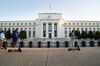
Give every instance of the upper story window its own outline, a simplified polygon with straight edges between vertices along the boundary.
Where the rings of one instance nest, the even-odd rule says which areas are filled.
[[[46,23],[43,23],[43,30],[46,30]]]
[[[96,24],[99,25],[99,23]]]
[[[79,23],[76,24],[79,25]]]
[[[5,23],[5,27],[7,24],[8,23]]]
[[[31,28],[28,29],[31,31]]]
[[[51,31],[52,31],[52,23],[48,23],[48,30]]]
[[[83,23],[80,24],[83,25]]]
[[[23,29],[24,28],[20,28],[21,32]]]
[[[8,24],[11,25],[11,23]]]
[[[95,25],[95,23],[92,24]]]
[[[15,25],[15,23],[12,24]]]
[[[99,30],[99,28],[96,29]]]
[[[31,23],[28,24],[31,25]]]
[[[36,25],[34,22],[33,25]]]
[[[25,32],[27,29],[28,28],[25,28]]]
[[[64,23],[64,25],[67,25],[67,23]]]
[[[19,25],[19,23],[16,24]]]
[[[24,24],[27,25],[27,23]]]
[[[87,25],[87,23],[84,24]]]
[[[64,29],[67,30],[67,28]]]
[[[88,24],[91,25],[91,23]]]
[[[20,24],[23,25],[23,23]]]
[[[76,29],[79,30],[79,28]]]
[[[90,30],[92,29],[90,28],[89,28]]]
[[[71,25],[71,23],[68,24]]]
[[[72,24],[75,25],[75,23]]]
[[[57,23],[54,23],[54,30],[57,30]]]

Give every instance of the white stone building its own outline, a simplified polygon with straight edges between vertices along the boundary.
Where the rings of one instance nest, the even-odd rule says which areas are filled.
[[[0,30],[6,30],[10,29],[11,31],[11,33],[14,29],[18,28],[18,31],[24,30],[27,31],[27,40],[37,40],[46,41],[51,40],[49,41],[60,40],[58,41],[64,40],[68,40],[69,38],[69,32],[73,30],[74,28],[75,30],[78,29],[81,31],[84,30],[88,31],[90,30],[94,31],[95,29],[95,31],[100,30],[100,21],[87,21],[83,20],[77,21],[62,19],[62,14],[60,13],[40,13],[39,12],[38,17],[36,20],[32,21],[0,21]]]

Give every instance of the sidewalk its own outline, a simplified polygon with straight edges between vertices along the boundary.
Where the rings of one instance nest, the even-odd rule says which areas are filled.
[[[81,51],[67,51],[67,48],[22,48],[23,52],[21,53],[17,52],[13,52],[9,53],[6,51],[2,49],[0,49],[0,66],[100,66],[100,47],[84,47],[86,48],[81,48]]]

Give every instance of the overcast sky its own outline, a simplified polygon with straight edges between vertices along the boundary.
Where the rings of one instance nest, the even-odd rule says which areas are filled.
[[[100,0],[0,0],[0,20],[33,20],[37,18],[37,14],[40,12],[48,12],[49,10],[49,4],[51,4],[51,11],[54,12],[58,12],[63,13],[63,18],[65,18],[67,20],[100,20]]]

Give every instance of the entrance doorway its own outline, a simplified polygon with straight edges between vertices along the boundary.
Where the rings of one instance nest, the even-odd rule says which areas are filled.
[[[49,34],[49,38],[52,38],[52,34],[50,32]]]

